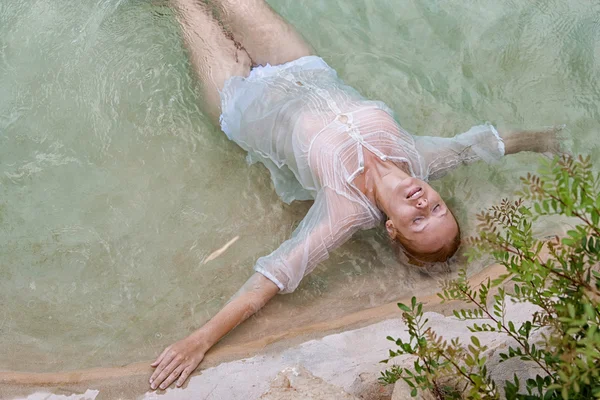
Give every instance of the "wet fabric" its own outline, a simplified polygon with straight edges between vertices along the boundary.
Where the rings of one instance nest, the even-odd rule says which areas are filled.
[[[261,162],[269,169],[276,192],[286,204],[296,200],[315,200],[307,215],[293,233],[291,238],[269,255],[258,259],[254,269],[274,282],[282,293],[289,293],[296,289],[302,279],[321,262],[328,258],[330,252],[343,243],[356,231],[375,227],[382,222],[383,214],[353,183],[354,179],[364,171],[364,152],[369,151],[384,161],[392,161],[415,177],[423,180],[436,179],[457,166],[481,160],[492,162],[504,156],[504,145],[495,128],[489,124],[480,125],[452,138],[413,136],[399,126],[391,110],[384,103],[365,99],[354,89],[338,78],[336,72],[319,57],[309,56],[278,66],[263,66],[253,69],[247,78],[233,77],[226,82],[221,94],[222,108],[221,127],[228,137],[248,152],[248,163]]]

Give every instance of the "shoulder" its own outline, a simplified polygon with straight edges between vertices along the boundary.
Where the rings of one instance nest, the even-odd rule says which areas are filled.
[[[348,184],[343,192],[324,187],[317,198],[317,202],[320,202],[322,207],[326,209],[327,217],[333,225],[354,225],[357,229],[369,229],[377,225],[382,219],[382,213],[363,195],[361,196],[357,189],[350,184]]]

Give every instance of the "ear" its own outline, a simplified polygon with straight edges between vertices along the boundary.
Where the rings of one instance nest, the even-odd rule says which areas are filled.
[[[388,219],[385,224],[386,230],[390,238],[393,240],[396,238],[397,232],[395,227],[393,223],[390,219]]]

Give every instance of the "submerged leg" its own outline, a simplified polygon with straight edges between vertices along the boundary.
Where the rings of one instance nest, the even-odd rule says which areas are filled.
[[[219,117],[221,112],[219,91],[223,88],[225,81],[233,76],[248,76],[252,62],[247,52],[228,37],[217,21],[212,16],[210,11],[204,5],[192,0],[172,0],[182,29],[183,38],[188,51],[191,63],[200,81],[204,95],[205,105],[205,110],[215,124],[219,126]]]
[[[233,35],[235,40],[242,44],[256,65],[263,65],[267,64],[276,65],[291,61],[301,57],[314,54],[314,51],[308,42],[296,31],[294,27],[278,14],[263,0],[211,0],[218,9],[222,23]]]

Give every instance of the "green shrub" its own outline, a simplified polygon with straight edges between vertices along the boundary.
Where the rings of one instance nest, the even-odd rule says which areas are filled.
[[[389,359],[406,354],[417,356],[412,369],[394,366],[382,373],[381,382],[389,384],[401,379],[413,388],[412,395],[416,396],[419,390],[432,392],[436,399],[500,399],[499,385],[503,387],[507,399],[547,400],[552,399],[600,399],[600,181],[600,175],[593,173],[589,158],[564,156],[551,161],[544,160],[538,175],[527,174],[517,201],[505,200],[478,215],[478,236],[467,239],[469,260],[490,254],[506,268],[506,274],[493,281],[488,280],[478,287],[472,287],[467,278],[466,270],[461,270],[457,279],[445,282],[439,295],[443,301],[459,300],[470,305],[469,309],[454,310],[454,316],[461,320],[471,320],[470,332],[495,332],[512,338],[517,345],[508,347],[508,351],[499,355],[502,361],[517,357],[541,371],[535,378],[522,383],[515,374],[513,381],[493,382],[486,366],[485,348],[474,335],[467,346],[456,339],[447,341],[426,326],[421,304],[414,297],[410,306],[399,304],[411,339],[407,342],[389,337],[399,348],[390,351]],[[565,218],[565,224],[574,226],[563,238],[540,239],[533,234],[537,223],[549,218]],[[527,302],[540,307],[529,320],[519,325],[505,318],[505,304],[509,298],[519,302]],[[543,331],[541,344],[532,341],[532,332]],[[450,389],[441,385],[451,376],[456,377]]]

